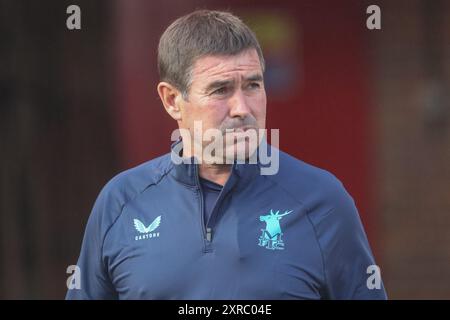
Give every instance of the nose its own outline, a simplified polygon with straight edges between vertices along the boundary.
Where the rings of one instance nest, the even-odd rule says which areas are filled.
[[[230,102],[230,117],[235,118],[233,117],[238,117],[243,119],[247,117],[250,113],[250,109],[248,105],[247,104],[246,99],[242,91],[240,90],[236,90],[236,91],[230,99],[229,104]]]

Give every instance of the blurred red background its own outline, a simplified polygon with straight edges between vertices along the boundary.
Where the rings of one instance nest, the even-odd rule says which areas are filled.
[[[117,173],[170,151],[170,135],[176,124],[164,111],[156,91],[157,82],[156,53],[159,37],[168,25],[179,16],[200,8],[228,10],[238,15],[254,29],[262,45],[267,64],[265,79],[268,95],[267,128],[280,128],[280,148],[298,158],[334,173],[355,199],[390,298],[450,298],[450,166],[450,113],[448,89],[450,85],[450,3],[443,0],[378,1],[382,14],[382,30],[367,30],[366,25],[368,1],[352,0],[257,1],[217,0],[49,1],[29,2],[12,0],[0,2],[0,232],[0,298],[63,298],[66,291],[67,266],[76,263],[86,222],[95,199],[104,184]],[[82,11],[82,30],[66,29],[66,7],[76,3]]]

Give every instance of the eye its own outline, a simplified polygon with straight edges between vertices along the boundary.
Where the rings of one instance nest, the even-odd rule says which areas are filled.
[[[213,90],[213,94],[215,94],[222,95],[227,93],[228,92],[228,88],[226,87],[221,87],[219,88],[214,91]]]
[[[249,88],[252,89],[258,89],[262,86],[257,82],[253,82],[249,84]]]

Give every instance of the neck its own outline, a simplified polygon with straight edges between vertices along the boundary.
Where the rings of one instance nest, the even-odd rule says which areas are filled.
[[[231,173],[232,164],[210,164],[200,163],[199,166],[199,175],[200,177],[214,182],[223,186],[227,181]],[[190,157],[194,154],[193,150],[182,148],[182,157]]]
[[[223,186],[227,181],[231,173],[231,169],[232,165],[228,164],[200,164],[199,167],[199,176],[203,178],[214,182]]]

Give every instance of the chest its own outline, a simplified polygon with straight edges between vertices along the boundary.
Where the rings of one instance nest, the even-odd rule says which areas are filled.
[[[301,207],[287,198],[269,201],[249,202],[235,197],[218,209],[214,225],[207,227],[202,219],[201,202],[194,200],[186,202],[183,206],[171,207],[170,203],[160,203],[154,206],[145,204],[128,207],[121,215],[105,244],[104,254],[111,280],[121,298],[134,299],[319,299],[323,280],[323,270],[320,252],[313,229]]]

